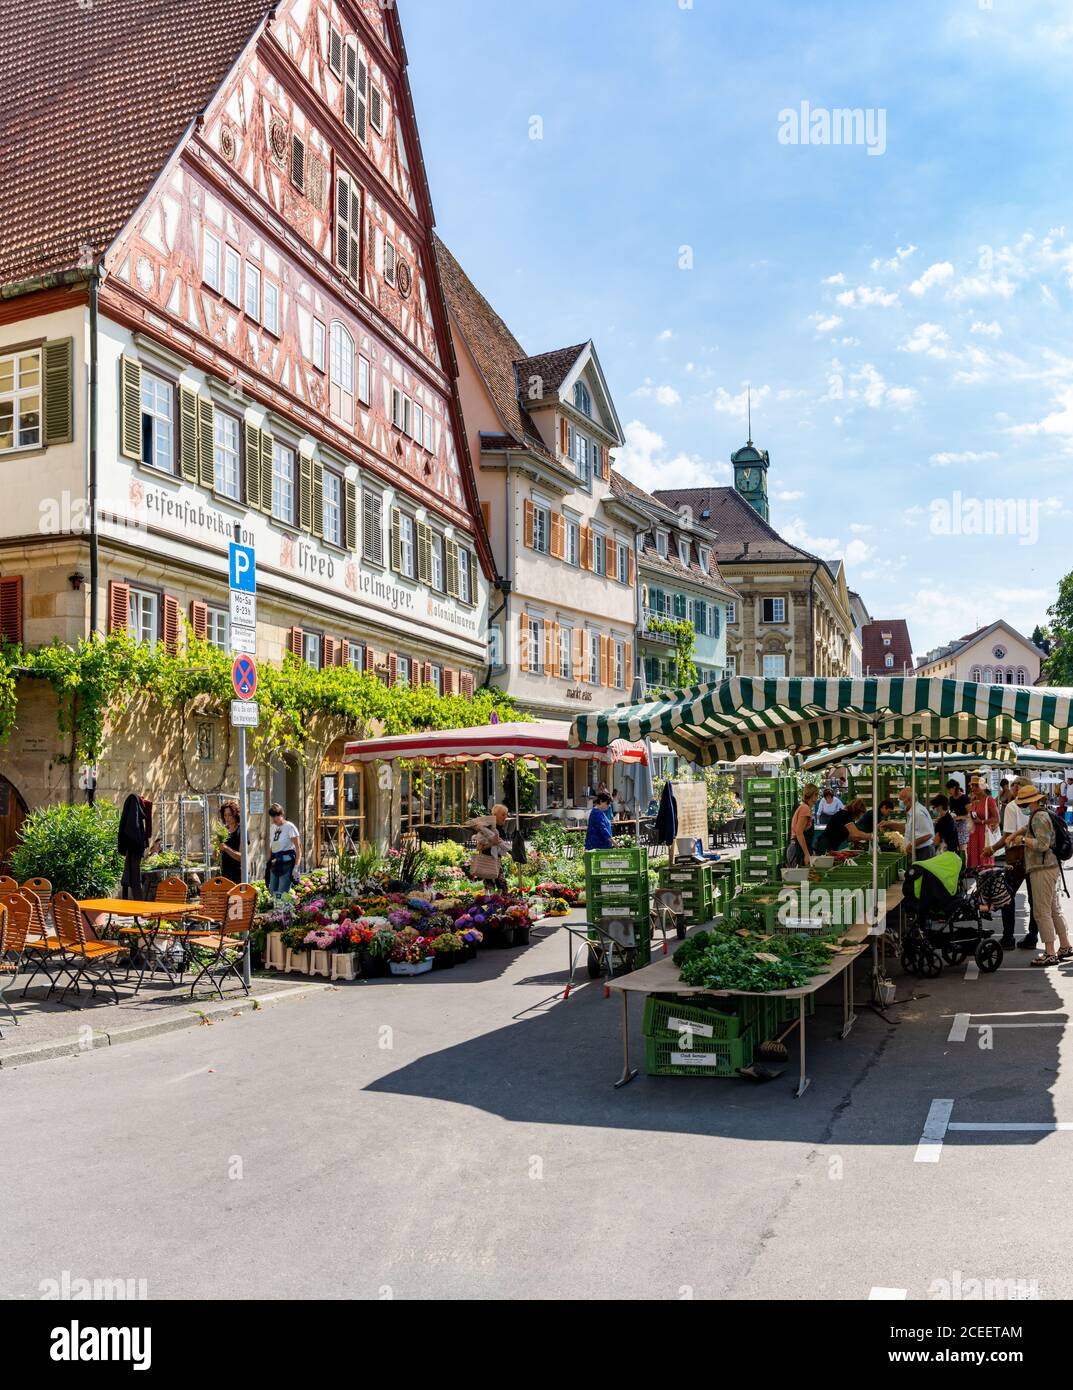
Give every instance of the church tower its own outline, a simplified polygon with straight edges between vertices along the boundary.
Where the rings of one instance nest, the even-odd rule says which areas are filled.
[[[757,450],[750,437],[745,446],[730,455],[734,471],[734,487],[765,521],[769,521],[768,472],[770,463],[768,451]]]

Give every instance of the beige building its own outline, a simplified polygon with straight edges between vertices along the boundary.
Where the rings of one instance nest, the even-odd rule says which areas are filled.
[[[855,621],[842,560],[824,560],[783,539],[766,519],[768,456],[750,442],[731,457],[735,470],[735,487],[656,490],[655,496],[673,508],[687,507],[698,521],[715,532],[714,551],[719,570],[726,583],[741,596],[739,602],[730,604],[727,632],[727,675],[767,677],[849,677],[853,668]]]
[[[927,654],[917,665],[913,674],[919,676],[933,676],[965,682],[1030,686],[1038,684],[1045,653],[1003,620],[998,620]]]

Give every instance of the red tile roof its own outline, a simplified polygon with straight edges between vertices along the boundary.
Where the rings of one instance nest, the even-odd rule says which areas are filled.
[[[660,555],[652,533],[646,533],[641,562],[644,566],[677,578],[703,584],[732,602],[742,596],[729,585],[720,572],[715,552],[716,538],[701,521],[696,520],[694,532],[688,534],[679,527],[677,514],[655,496],[648,493],[623,475],[612,469],[610,482],[615,496],[641,508],[653,520],[653,525],[668,529],[674,535],[667,556]],[[678,553],[679,536],[689,541],[689,564],[683,564]],[[709,570],[700,566],[699,546],[708,547],[712,553]]]
[[[94,0],[88,5],[41,0],[23,0],[6,6],[0,41],[4,120],[0,136],[0,159],[7,194],[0,243],[0,287],[38,276],[58,275],[105,251],[139,205],[196,115],[205,107],[272,6],[271,0],[227,0],[226,5],[197,0]]]
[[[540,382],[541,390],[540,397],[530,397],[541,400],[544,396],[555,395],[576,364],[578,359],[589,345],[585,343],[525,358],[516,363],[518,379],[528,394],[529,383],[535,379]]]
[[[773,561],[814,562],[819,558],[784,540],[733,487],[710,487],[706,488],[656,489],[654,496],[673,509],[685,504],[691,508],[695,519],[716,532],[715,551],[720,563],[741,562],[769,563]]]
[[[902,619],[872,621],[861,629],[863,671],[865,675],[886,675],[892,673],[899,674],[912,671],[914,666],[911,640],[906,620]],[[887,667],[886,658],[888,654],[893,656],[894,662],[893,667]],[[884,642],[884,636],[890,636],[889,645]]]

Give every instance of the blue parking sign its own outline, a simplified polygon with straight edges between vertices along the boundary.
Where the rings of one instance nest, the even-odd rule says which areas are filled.
[[[231,542],[229,548],[229,585],[231,589],[252,594],[256,593],[256,569],[254,548]]]

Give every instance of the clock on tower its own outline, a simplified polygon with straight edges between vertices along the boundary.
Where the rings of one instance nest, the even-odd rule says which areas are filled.
[[[745,446],[732,454],[731,460],[734,470],[734,487],[765,521],[769,520],[768,488],[767,478],[770,462],[768,452],[757,449],[750,438]]]

